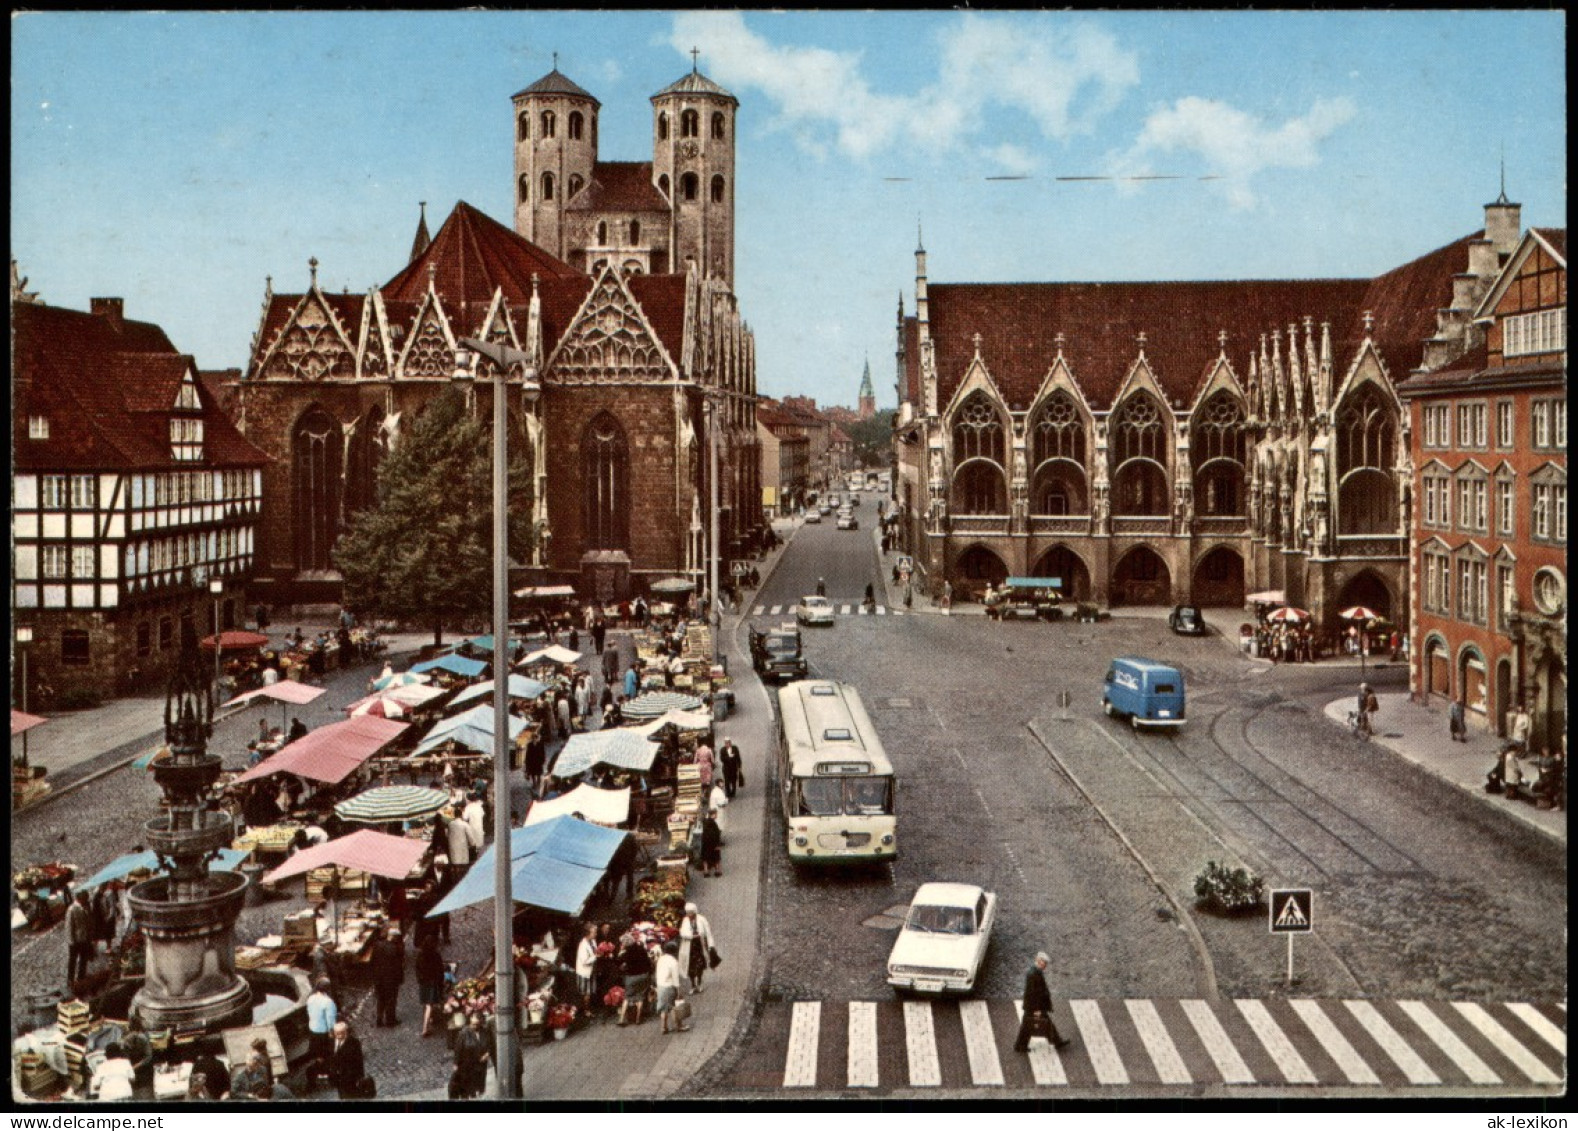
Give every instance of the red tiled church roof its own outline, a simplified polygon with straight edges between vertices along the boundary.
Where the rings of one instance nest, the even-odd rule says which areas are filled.
[[[1363,338],[1363,311],[1371,311],[1374,321],[1371,334],[1394,381],[1400,381],[1423,360],[1423,342],[1435,334],[1437,327],[1436,312],[1451,303],[1454,275],[1468,270],[1468,244],[1482,236],[1477,231],[1375,278],[1346,327],[1333,320],[1333,343],[1340,359],[1349,359]],[[1319,312],[1309,311],[1319,319]]]
[[[568,203],[566,211],[633,212],[668,212],[670,207],[653,183],[652,162],[598,162],[594,168],[592,178]]]
[[[434,286],[447,305],[490,302],[496,288],[502,287],[507,302],[524,305],[530,298],[532,276],[557,278],[577,276],[581,273],[461,200],[425,251],[381,288],[385,301],[419,302],[427,291],[430,265],[433,270]]]
[[[1565,260],[1566,256],[1565,244],[1566,228],[1542,228],[1532,229]]]
[[[682,275],[636,275],[628,276],[626,280],[632,293],[675,365],[684,364],[682,355],[686,293],[686,277]]]

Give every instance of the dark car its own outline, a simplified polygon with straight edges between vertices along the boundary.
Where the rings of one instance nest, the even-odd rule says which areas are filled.
[[[1209,631],[1199,608],[1188,605],[1179,605],[1174,608],[1168,618],[1169,627],[1178,635],[1207,635]]]
[[[805,679],[809,671],[803,654],[800,634],[797,627],[791,624],[759,631],[753,627],[750,631],[750,643],[754,669],[766,680],[782,679],[786,680]]]

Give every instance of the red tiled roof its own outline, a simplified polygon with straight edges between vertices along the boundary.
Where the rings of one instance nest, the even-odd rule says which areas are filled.
[[[1369,310],[1374,318],[1372,335],[1394,381],[1400,381],[1422,361],[1423,342],[1436,334],[1438,310],[1451,304],[1454,275],[1468,270],[1468,245],[1483,235],[1477,231],[1377,277],[1371,284],[1355,314],[1356,318],[1343,327],[1333,318],[1333,344],[1343,365],[1363,339],[1362,311]],[[1323,316],[1317,311],[1308,311],[1319,319]]]
[[[178,353],[160,327],[150,323],[110,318],[41,304],[13,303],[13,449],[18,470],[156,470],[176,467],[169,441],[169,415],[186,372],[196,369],[191,357]],[[204,419],[204,458],[196,467],[256,467],[268,463],[268,457],[242,437],[219,407],[212,393],[199,381],[198,392]],[[29,440],[27,420],[32,414],[48,417],[50,433],[48,440]]]
[[[489,303],[496,288],[502,287],[507,302],[524,305],[530,299],[532,275],[547,278],[578,276],[579,272],[463,201],[458,203],[427,249],[380,289],[386,301],[420,302],[427,290],[430,264],[434,270],[434,285],[449,311],[457,303]]]
[[[756,411],[756,418],[758,423],[770,427],[799,427],[802,422],[796,417],[772,407],[759,404]]]
[[[675,365],[683,365],[682,354],[686,292],[686,277],[682,275],[651,275],[635,274],[626,277],[627,284]]]
[[[1565,260],[1566,256],[1565,244],[1566,228],[1542,228],[1532,229],[1546,242]]]
[[[653,183],[652,162],[600,162],[595,165],[591,181],[574,196],[566,207],[568,211],[630,212],[669,212],[669,206]]]

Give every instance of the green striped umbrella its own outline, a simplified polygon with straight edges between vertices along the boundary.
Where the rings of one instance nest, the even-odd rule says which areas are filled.
[[[671,710],[694,711],[701,709],[703,703],[698,697],[678,692],[652,691],[620,705],[621,716],[628,720],[644,720],[657,718]]]
[[[416,819],[434,814],[449,803],[449,795],[442,790],[409,785],[377,786],[335,806],[335,813],[348,822],[374,824]]]

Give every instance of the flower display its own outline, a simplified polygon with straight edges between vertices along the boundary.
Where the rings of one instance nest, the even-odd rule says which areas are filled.
[[[444,1002],[445,1013],[454,1013],[491,1015],[494,1011],[495,998],[491,978],[473,978],[457,982]]]
[[[576,1008],[569,1003],[561,1002],[553,1006],[549,1011],[547,1017],[547,1025],[553,1029],[566,1029],[574,1022],[577,1012]]]
[[[603,1004],[610,1008],[618,1008],[624,1004],[626,994],[623,986],[614,986],[609,989],[603,998]]]

